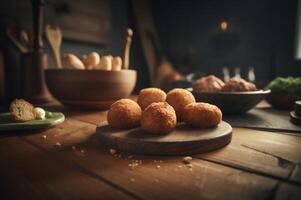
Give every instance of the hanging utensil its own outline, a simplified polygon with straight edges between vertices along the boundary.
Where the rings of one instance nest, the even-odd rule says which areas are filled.
[[[168,88],[172,82],[179,80],[183,77],[182,76],[179,72],[175,70],[172,64],[166,57],[163,52],[163,50],[159,42],[158,38],[156,38],[154,33],[148,31],[146,35],[151,42],[155,51],[156,58],[157,64],[156,74],[154,82],[154,86],[159,87],[162,89],[168,89]]]
[[[130,47],[131,45],[133,32],[132,29],[128,28],[127,28],[125,37],[123,53],[123,60],[122,69],[128,69],[129,67],[129,61],[130,51]]]
[[[29,51],[26,46],[23,45],[18,39],[17,34],[18,36],[18,31],[16,27],[14,26],[9,26],[6,30],[6,34],[9,39],[13,44],[21,53],[25,53],[29,52]]]
[[[60,28],[56,26],[52,26],[48,25],[46,27],[46,37],[50,45],[55,58],[56,64],[56,65],[58,68],[62,68],[61,58],[61,54],[60,49],[62,41],[62,34]]]
[[[41,104],[48,103],[52,100],[47,89],[45,81],[44,72],[48,65],[48,58],[47,54],[43,50],[42,34],[43,20],[43,14],[44,0],[31,0],[32,5],[33,21],[33,37],[32,41],[33,47],[31,52],[24,54],[22,54],[21,59],[21,63],[22,97],[35,104]],[[31,41],[31,35],[28,36],[28,41]]]
[[[42,29],[44,5],[44,0],[32,0],[33,16],[33,50],[37,52],[37,51],[41,51],[43,46],[42,35]]]
[[[20,31],[19,39],[22,45],[28,49],[28,51],[31,51],[32,50],[31,43],[29,36],[29,33],[27,31],[23,30]]]

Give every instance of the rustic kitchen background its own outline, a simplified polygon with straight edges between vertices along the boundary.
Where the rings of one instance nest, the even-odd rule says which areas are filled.
[[[59,25],[63,33],[62,54],[70,52],[79,55],[94,51],[104,54],[120,55],[122,50],[123,35],[126,27],[131,27],[134,31],[133,42],[131,52],[130,66],[138,71],[138,77],[136,91],[151,84],[149,73],[150,65],[155,62],[160,62],[158,59],[154,61],[147,45],[152,44],[158,57],[164,57],[172,63],[173,67],[185,76],[192,73],[199,74],[215,74],[222,77],[223,68],[227,67],[232,75],[239,69],[242,77],[246,77],[250,69],[254,69],[256,76],[256,82],[260,85],[264,85],[277,76],[301,75],[300,62],[296,57],[298,46],[298,15],[301,11],[297,0],[254,0],[235,1],[217,0],[162,1],[156,0],[149,1],[121,0],[46,0],[44,7],[44,24]],[[13,44],[7,39],[6,31],[8,26],[15,25],[27,31],[32,30],[32,10],[30,0],[11,0],[1,2],[0,15],[0,26],[1,30],[0,41],[0,98],[2,103],[19,96],[21,88],[20,54]],[[44,47],[49,57],[49,68],[53,68],[54,62],[47,40],[43,40]],[[144,34],[140,27],[148,27],[150,31]]]

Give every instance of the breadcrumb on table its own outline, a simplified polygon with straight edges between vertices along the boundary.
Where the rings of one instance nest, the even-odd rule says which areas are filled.
[[[182,161],[183,163],[188,164],[192,161],[192,157],[190,156],[185,156]]]
[[[110,149],[110,154],[114,155],[115,154],[118,152],[114,149]]]

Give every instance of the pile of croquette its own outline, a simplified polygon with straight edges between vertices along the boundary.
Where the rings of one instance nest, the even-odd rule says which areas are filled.
[[[140,91],[137,102],[130,99],[121,99],[115,102],[111,105],[107,115],[107,120],[109,125],[114,128],[123,129],[135,128],[140,126],[145,132],[153,134],[166,134],[174,130],[178,122],[184,122],[188,125],[197,128],[209,128],[217,126],[222,121],[222,112],[217,106],[206,103],[196,101],[192,93],[185,89],[177,88],[173,89],[166,94],[164,91],[158,88],[145,88]]]

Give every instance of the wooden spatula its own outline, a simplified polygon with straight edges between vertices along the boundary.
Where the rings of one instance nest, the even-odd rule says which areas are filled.
[[[129,61],[130,51],[130,47],[131,45],[133,32],[132,29],[128,28],[127,28],[125,37],[123,53],[123,58],[122,69],[128,69],[129,67]]]
[[[44,20],[44,12],[45,0],[31,0],[32,5],[33,19],[33,50],[34,52],[38,52],[42,51],[43,47],[42,33],[42,29]]]
[[[56,26],[52,26],[48,25],[46,27],[46,36],[49,43],[51,47],[55,58],[56,64],[58,68],[62,68],[61,58],[61,54],[60,49],[62,41],[62,34],[60,28]]]
[[[9,26],[6,30],[6,34],[9,39],[21,53],[27,53],[29,52],[28,48],[21,43],[18,39],[18,33],[19,31],[17,27],[15,26]]]
[[[32,42],[31,44],[29,33],[23,29],[23,30],[20,31],[19,39],[22,45],[25,46],[30,52],[32,49]]]

